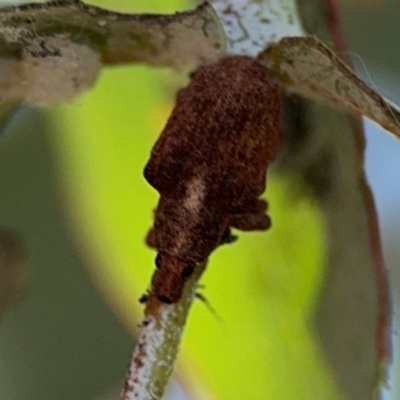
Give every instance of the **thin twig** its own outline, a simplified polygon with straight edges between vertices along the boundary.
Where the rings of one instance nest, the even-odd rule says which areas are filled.
[[[121,394],[121,400],[156,400],[161,399],[166,387],[174,365],[182,335],[189,311],[195,297],[198,282],[205,269],[206,262],[197,266],[193,274],[186,283],[182,299],[177,303],[169,305],[161,302],[151,293],[147,300],[141,330],[137,345],[131,359],[129,370],[126,379],[124,388]]]

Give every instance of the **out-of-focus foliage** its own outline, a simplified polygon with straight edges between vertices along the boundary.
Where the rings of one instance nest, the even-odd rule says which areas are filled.
[[[181,370],[192,387],[194,377],[188,372],[198,370],[214,390],[225,398],[242,398],[248,391],[249,384],[256,398],[269,398],[296,399],[301,390],[305,399],[310,392],[334,393],[317,347],[308,328],[321,275],[323,237],[316,208],[293,183],[271,179],[267,193],[274,225],[270,232],[263,234],[241,234],[239,242],[218,250],[213,256],[205,277],[206,289],[202,291],[216,309],[221,318],[222,324],[198,305],[193,311],[185,337],[180,359]],[[76,229],[95,279],[112,306],[130,330],[134,331],[139,320],[141,307],[137,300],[147,287],[153,267],[154,253],[145,247],[143,239],[151,223],[151,212],[158,199],[142,178],[142,170],[156,135],[162,128],[167,109],[161,92],[162,82],[158,73],[142,70],[108,71],[104,73],[100,84],[78,106],[64,106],[57,115],[62,131],[54,138],[62,161],[64,176],[68,182],[65,191],[65,201],[70,204],[71,228]],[[291,375],[291,385],[284,384]],[[240,379],[241,386],[231,385]]]
[[[318,391],[324,391],[324,398],[335,398],[335,391],[307,325],[321,278],[318,266],[322,258],[323,237],[316,208],[296,187],[288,194],[287,187],[293,188],[293,182],[270,181],[267,195],[275,228],[266,234],[242,234],[238,243],[219,250],[213,257],[205,277],[206,289],[202,291],[217,311],[222,322],[217,321],[201,304],[195,305],[181,355],[179,371],[192,390],[201,398],[211,398],[210,391],[226,398],[251,398],[250,393],[269,399],[315,398]],[[58,169],[65,181],[60,185],[73,237],[102,292],[126,326],[133,332],[139,319],[140,310],[137,299],[148,284],[153,266],[153,253],[144,247],[143,239],[151,221],[151,211],[157,200],[155,194],[146,184],[141,176],[151,145],[162,128],[171,104],[165,92],[163,73],[133,67],[104,72],[95,91],[73,105],[61,109],[54,114],[52,140],[57,151]],[[120,2],[125,11],[170,12],[186,6],[172,1],[146,1]],[[111,0],[97,4],[115,10],[118,6],[118,1]],[[44,349],[38,349],[32,360],[43,361]],[[299,263],[295,269],[288,268],[294,258]],[[36,336],[35,323],[30,336]],[[27,381],[33,386],[37,384],[33,379]],[[48,235],[46,244],[53,246]],[[77,311],[80,305],[71,301]],[[29,364],[23,371],[29,374]],[[141,10],[132,10],[136,4]],[[35,222],[41,228],[39,217]],[[75,327],[69,333],[74,337]],[[63,275],[67,281],[69,273]]]
[[[254,398],[291,400],[312,397],[318,393],[326,399],[338,399],[337,391],[310,330],[310,323],[321,278],[323,259],[323,235],[317,207],[308,200],[299,183],[270,179],[267,193],[274,225],[270,232],[263,234],[241,234],[238,243],[218,250],[213,256],[205,276],[206,289],[201,291],[216,309],[221,323],[199,303],[193,310],[180,354],[177,370],[190,392],[200,399],[206,390],[212,398],[229,399]],[[147,287],[152,272],[154,253],[145,247],[143,240],[152,222],[151,215],[158,198],[142,177],[142,171],[156,137],[163,127],[172,103],[165,95],[162,72],[139,67],[105,71],[95,89],[76,105],[61,107],[54,115],[54,124],[59,132],[53,137],[65,183],[65,201],[69,208],[70,221],[90,266],[92,275],[113,308],[132,333],[140,319],[141,307],[137,300]]]

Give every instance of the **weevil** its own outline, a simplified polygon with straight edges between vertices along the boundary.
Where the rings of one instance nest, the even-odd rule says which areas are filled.
[[[150,158],[144,170],[144,175],[149,184],[159,192],[160,197],[155,214],[153,229],[148,236],[148,243],[157,249],[156,265],[158,269],[152,281],[153,293],[161,302],[174,303],[180,300],[185,282],[191,275],[196,265],[206,260],[219,245],[232,241],[231,228],[247,231],[266,230],[270,227],[270,218],[266,215],[267,203],[258,197],[265,191],[267,166],[275,159],[279,137],[280,102],[278,88],[268,71],[255,59],[245,56],[231,56],[201,67],[191,75],[191,81],[187,87],[179,91],[174,109],[164,129],[152,150]]]

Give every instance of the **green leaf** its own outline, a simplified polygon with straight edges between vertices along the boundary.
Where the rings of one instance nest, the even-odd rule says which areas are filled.
[[[206,289],[202,291],[220,316],[222,325],[198,301],[189,320],[176,370],[187,385],[194,398],[204,398],[199,393],[205,391],[222,399],[243,399],[251,391],[256,398],[292,400],[318,393],[326,399],[341,399],[309,325],[323,273],[323,235],[318,208],[308,197],[297,199],[288,189],[294,182],[281,182],[270,180],[268,194],[274,226],[267,234],[242,234],[237,244],[220,249],[214,254],[205,276]],[[88,259],[91,273],[109,303],[127,327],[134,333],[141,314],[138,299],[148,286],[153,269],[155,253],[144,246],[144,238],[152,223],[152,210],[156,204],[156,194],[144,181],[142,174],[150,149],[168,114],[154,83],[158,78],[156,72],[141,70],[106,71],[100,84],[78,106],[64,106],[57,112],[59,131],[52,137],[61,163],[59,171],[64,177],[64,198],[68,207],[71,224]]]
[[[308,127],[309,144],[298,159],[295,152],[288,153],[286,159],[296,173],[276,180],[270,179],[268,197],[275,227],[267,234],[243,234],[238,244],[218,250],[214,256],[205,279],[207,286],[205,294],[223,320],[222,328],[208,313],[197,310],[189,322],[189,331],[185,337],[177,370],[188,382],[194,398],[218,396],[225,399],[246,398],[250,390],[256,398],[289,400],[301,398],[341,399],[350,394],[351,398],[369,398],[380,365],[387,353],[387,293],[376,285],[385,281],[377,240],[371,202],[362,171],[362,149],[360,136],[354,136],[351,118],[310,102],[308,115],[301,115],[301,124]],[[153,267],[154,254],[143,246],[144,234],[151,225],[151,211],[157,199],[140,176],[151,146],[166,117],[160,91],[151,88],[159,77],[141,69],[136,71],[105,71],[101,84],[77,107],[66,106],[57,111],[62,133],[53,139],[60,158],[60,170],[65,180],[64,197],[81,246],[92,267],[92,275],[113,308],[129,329],[134,332],[141,311],[137,300],[147,287]],[[327,87],[318,90],[330,101],[340,102],[341,98],[332,93],[330,55],[319,49],[305,46],[306,73],[299,62],[299,73],[304,80],[277,73],[292,88],[301,82],[299,93],[308,94],[325,79],[317,80],[327,72]],[[276,72],[302,60],[302,52],[292,59],[290,53],[282,58],[268,58],[277,62]],[[310,73],[308,50],[325,62]],[[347,70],[333,58],[334,70],[347,85]],[[356,110],[374,100],[373,96],[364,103],[357,102],[356,96],[343,97]],[[319,344],[313,324],[315,314],[323,346]],[[377,320],[379,329],[381,350],[375,347]],[[362,91],[363,86],[355,82],[355,89]]]

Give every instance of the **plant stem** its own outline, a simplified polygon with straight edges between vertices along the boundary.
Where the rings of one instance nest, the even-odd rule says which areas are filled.
[[[198,282],[206,266],[205,262],[197,266],[193,274],[186,283],[182,299],[177,303],[170,305],[160,302],[151,292],[146,302],[145,312],[137,345],[132,356],[129,369],[121,396],[121,400],[156,400],[161,399],[166,387],[174,365],[182,335],[189,311],[195,297]]]

